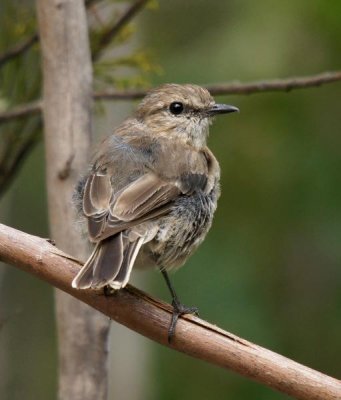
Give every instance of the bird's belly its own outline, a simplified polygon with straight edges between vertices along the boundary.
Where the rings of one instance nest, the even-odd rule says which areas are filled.
[[[213,215],[216,208],[216,197],[215,193],[206,194],[201,191],[189,196],[182,196],[177,199],[170,214],[156,222],[158,225],[158,231],[154,239],[145,245],[142,250],[139,264],[147,264],[162,267],[168,269],[180,267],[186,260],[196,249],[204,239],[212,223]]]

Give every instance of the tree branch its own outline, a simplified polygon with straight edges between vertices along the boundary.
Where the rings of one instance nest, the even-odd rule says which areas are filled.
[[[36,43],[39,39],[38,33],[35,33],[21,43],[17,44],[12,48],[8,50],[1,54],[0,55],[0,67],[1,67],[6,63],[16,57],[24,53],[29,49],[30,49],[32,45]]]
[[[7,151],[4,156],[0,161],[0,197],[5,193],[9,186],[12,182],[26,158],[34,148],[38,141],[38,136],[36,132],[33,132],[27,139],[24,143],[17,145],[15,149],[7,148]]]
[[[110,28],[105,31],[102,36],[99,40],[98,45],[98,49],[94,50],[92,55],[93,61],[96,61],[100,56],[105,48],[112,40],[123,27],[130,22],[133,17],[144,7],[148,0],[136,0],[120,17],[116,23]]]
[[[341,80],[341,71],[333,71],[305,77],[295,77],[284,79],[269,80],[246,83],[232,83],[204,85],[213,95],[244,95],[268,92],[288,92],[295,89],[302,89],[315,87],[339,81]],[[144,89],[135,89],[130,90],[107,90],[93,93],[94,100],[133,100],[143,98],[148,91]],[[41,101],[38,101],[17,106],[8,111],[0,112],[0,123],[6,122],[16,118],[22,118],[41,112],[42,105]]]
[[[285,79],[281,79],[258,81],[247,83],[227,83],[203,85],[209,90],[212,95],[245,95],[258,93],[283,91],[288,92],[295,89],[301,89],[313,87],[316,87],[341,80],[341,71],[332,71],[310,76],[300,77],[293,77]],[[94,100],[126,100],[139,99],[145,96],[146,90],[141,89],[139,90],[124,90],[120,91],[116,90],[107,90],[94,93]]]
[[[21,43],[14,45],[12,48],[5,51],[1,54],[0,55],[0,68],[9,61],[21,55],[31,48],[35,43],[39,41],[39,36],[38,32],[35,32],[29,37]],[[99,1],[101,0],[86,0],[85,3],[86,7],[89,8]]]
[[[14,107],[11,109],[7,111],[0,112],[0,124],[6,122],[13,120],[13,119],[24,118],[32,115],[41,113],[42,109],[42,102],[43,101],[39,100],[38,101],[34,101],[29,103],[22,104]]]
[[[159,343],[194,357],[233,371],[301,400],[339,400],[341,396],[341,381],[323,374],[238,337],[196,317],[188,315],[179,319],[173,344],[168,345],[167,338],[167,333],[172,311],[171,306],[151,297],[129,285],[126,289],[120,290],[112,297],[105,297],[100,290],[79,290],[71,288],[71,282],[80,267],[80,263],[72,257],[64,253],[44,239],[30,235],[0,224],[0,259],[38,277],[89,305],[116,321],[141,334]]]

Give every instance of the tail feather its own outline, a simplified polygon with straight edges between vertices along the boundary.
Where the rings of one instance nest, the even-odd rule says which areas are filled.
[[[72,286],[79,289],[96,288],[100,288],[109,285],[114,289],[119,289],[125,286],[129,280],[130,274],[137,255],[143,243],[144,237],[138,237],[133,243],[123,236],[122,231],[98,243],[88,260],[72,282]]]
[[[115,235],[104,240],[100,242],[100,249],[98,255],[94,258],[93,265],[93,277],[91,287],[95,288],[99,288],[107,285],[110,281],[114,279],[119,272],[121,265],[123,261],[123,247],[122,232]]]
[[[73,288],[82,289],[87,289],[91,287],[93,276],[93,264],[98,254],[100,246],[100,243],[97,243],[94,250],[91,255],[87,261],[73,280],[72,282],[72,286]]]
[[[144,239],[143,237],[139,237],[136,241],[132,242],[128,242],[125,248],[124,258],[119,271],[114,280],[110,282],[110,286],[114,289],[119,289],[126,286],[129,280],[132,269],[137,255],[143,243]]]

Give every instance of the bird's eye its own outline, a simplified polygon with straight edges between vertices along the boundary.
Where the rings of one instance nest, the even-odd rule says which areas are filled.
[[[184,107],[182,103],[180,102],[172,102],[169,107],[170,112],[175,115],[178,115],[182,113],[184,109]]]

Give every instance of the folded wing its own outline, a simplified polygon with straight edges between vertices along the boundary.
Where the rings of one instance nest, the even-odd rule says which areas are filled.
[[[147,236],[148,232],[144,232],[138,227],[142,222],[152,221],[169,212],[173,202],[181,192],[175,182],[168,182],[161,179],[153,172],[146,173],[117,192],[113,192],[110,175],[102,172],[94,172],[89,177],[85,185],[83,197],[83,211],[88,221],[88,231],[90,240],[96,244],[92,254],[73,282],[73,287],[82,288],[99,288],[108,284],[115,289],[123,288],[128,281],[135,260],[139,250]]]

